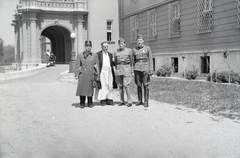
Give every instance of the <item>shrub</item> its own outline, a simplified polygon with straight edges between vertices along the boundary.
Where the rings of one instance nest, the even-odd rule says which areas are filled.
[[[218,72],[215,71],[212,75],[212,80],[213,82],[222,83],[229,83],[229,73],[228,71],[224,71]],[[240,84],[240,73],[239,73],[232,71],[230,73],[230,83]],[[207,80],[208,81],[210,81],[210,75],[208,75]]]
[[[199,74],[199,70],[195,68],[194,64],[193,66],[193,69],[191,70],[186,70],[185,73],[185,78],[189,80],[193,80],[196,79],[196,78]],[[184,73],[183,76],[184,78]]]
[[[170,66],[166,64],[166,65],[161,66],[161,68],[157,70],[156,75],[158,76],[165,77],[169,77],[171,75],[172,71],[172,70],[171,66]]]

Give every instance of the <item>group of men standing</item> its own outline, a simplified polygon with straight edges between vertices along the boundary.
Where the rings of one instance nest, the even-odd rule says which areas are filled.
[[[108,51],[108,45],[107,41],[101,43],[102,50],[96,53],[91,53],[92,42],[88,40],[85,43],[85,51],[77,54],[75,69],[75,78],[78,79],[78,84],[77,88],[76,95],[80,97],[80,107],[84,109],[86,97],[88,98],[87,106],[91,108],[93,107],[93,101],[94,87],[95,89],[95,99],[100,100],[101,106],[109,105],[113,105],[112,90],[118,88],[119,88],[121,102],[119,106],[125,105],[131,108],[132,102],[129,86],[134,76],[137,87],[138,101],[136,104],[137,106],[142,105],[145,107],[148,107],[150,77],[153,73],[153,65],[152,52],[149,46],[144,45],[144,41],[143,37],[140,33],[137,38],[137,44],[138,46],[132,49],[126,47],[126,41],[122,38],[118,39],[119,48],[113,54]],[[125,102],[124,95],[124,89],[126,92],[127,98],[127,102]],[[142,90],[142,86],[144,90],[144,101],[143,103]]]

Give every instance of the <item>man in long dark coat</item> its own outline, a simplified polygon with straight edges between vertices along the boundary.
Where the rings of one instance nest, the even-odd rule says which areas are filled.
[[[76,94],[76,96],[80,96],[80,107],[83,108],[85,107],[85,101],[87,95],[88,101],[88,107],[92,108],[93,106],[93,102],[92,98],[94,90],[94,84],[93,86],[94,78],[94,77],[98,76],[98,59],[96,54],[91,52],[92,44],[92,42],[88,40],[88,41],[85,42],[85,51],[77,54],[77,56],[75,68],[75,76],[77,80],[78,78],[78,84]]]
[[[113,68],[114,64],[113,59],[113,55],[109,52],[108,51],[108,43],[106,42],[102,42],[101,44],[102,50],[96,53],[98,57],[99,65],[99,73],[101,85],[101,89],[96,91],[97,99],[101,101],[100,102],[102,106],[107,105],[113,105],[112,92],[112,90],[117,88],[117,85],[115,81],[115,76]]]

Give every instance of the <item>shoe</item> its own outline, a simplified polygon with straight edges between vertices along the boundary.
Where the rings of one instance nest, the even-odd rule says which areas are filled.
[[[80,103],[80,107],[81,109],[85,107],[85,103]]]
[[[125,102],[122,102],[118,104],[118,106],[122,106],[125,105]]]
[[[149,107],[148,102],[145,102],[143,106],[146,107],[148,107],[148,105]]]
[[[137,102],[136,105],[137,106],[143,105],[143,102],[141,100]]]
[[[132,105],[132,103],[127,103],[127,107],[131,107]]]
[[[106,100],[101,100],[100,102],[102,106],[105,106],[106,104]]]
[[[93,104],[92,103],[88,103],[88,107],[91,108],[93,108]]]
[[[106,104],[109,105],[113,105],[113,100],[109,99],[106,99]]]

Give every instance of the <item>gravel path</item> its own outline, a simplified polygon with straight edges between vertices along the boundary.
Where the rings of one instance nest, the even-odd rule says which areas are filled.
[[[0,157],[3,158],[194,158],[240,158],[240,125],[239,121],[229,119],[218,116],[214,116],[204,112],[200,112],[193,109],[156,102],[151,99],[149,108],[139,107],[135,106],[131,107],[108,106],[102,107],[96,102],[94,108],[79,109],[79,98],[75,96],[76,85],[69,83],[59,81],[60,73],[68,70],[68,65],[57,65],[54,67],[46,68],[36,75],[30,77],[1,82],[0,91]],[[115,101],[119,101],[118,91],[114,91]]]

